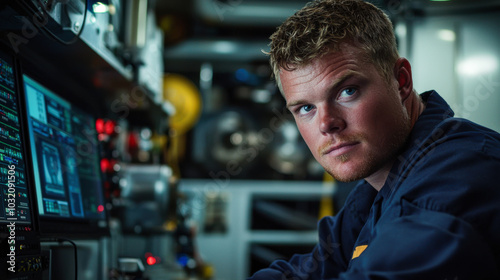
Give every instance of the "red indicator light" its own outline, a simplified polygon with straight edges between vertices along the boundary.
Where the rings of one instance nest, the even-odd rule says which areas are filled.
[[[104,132],[109,135],[112,135],[114,131],[115,127],[115,123],[113,121],[109,120],[105,122],[104,127]]]
[[[146,260],[148,265],[152,265],[156,264],[156,259],[152,256],[148,256]]]
[[[103,173],[107,173],[110,168],[110,163],[108,159],[104,158],[102,159],[101,160],[101,170]]]
[[[103,133],[104,131],[104,120],[102,119],[97,119],[96,122],[96,129],[99,134]]]

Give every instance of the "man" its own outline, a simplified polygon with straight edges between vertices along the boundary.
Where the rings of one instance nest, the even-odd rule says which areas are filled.
[[[334,217],[326,217],[319,222],[319,241],[311,253],[273,262],[270,267],[257,272],[250,279],[379,279],[500,279],[500,185],[497,174],[500,170],[500,134],[463,119],[454,118],[452,110],[435,90],[418,95],[413,88],[410,62],[398,55],[391,22],[384,13],[371,4],[353,0],[320,0],[310,3],[282,24],[271,37],[270,60],[279,87],[303,137],[314,156],[333,177],[341,181],[363,180],[351,192],[342,210]]]

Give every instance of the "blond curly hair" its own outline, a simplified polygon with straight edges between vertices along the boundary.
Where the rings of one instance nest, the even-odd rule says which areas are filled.
[[[306,65],[312,61],[332,51],[342,51],[341,44],[346,43],[353,44],[365,52],[367,60],[375,65],[383,76],[388,80],[392,75],[394,64],[399,57],[392,23],[388,17],[383,11],[372,4],[358,0],[316,0],[309,3],[284,22],[271,36],[270,50],[268,54],[275,79],[282,93],[281,83],[279,77],[279,71],[283,69],[289,71]]]

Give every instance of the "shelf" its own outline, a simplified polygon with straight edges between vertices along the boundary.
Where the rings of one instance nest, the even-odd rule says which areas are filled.
[[[153,93],[148,87],[138,82],[136,67],[127,61],[127,53],[118,48],[112,49],[106,45],[106,39],[109,35],[109,14],[95,14],[88,11],[80,37],[76,38],[78,32],[69,28],[63,28],[53,17],[45,16],[43,22],[35,17],[40,13],[33,14],[24,3],[31,2],[28,0],[21,1],[10,1],[0,8],[0,15],[2,19],[0,26],[0,31],[6,35],[3,40],[15,50],[20,58],[23,70],[43,81],[51,88],[59,88],[63,91],[72,91],[71,96],[94,109],[107,114],[115,114],[122,118],[123,114],[119,109],[128,106],[127,110],[143,109],[152,112],[168,115],[168,107],[161,103],[157,93]],[[74,16],[72,23],[80,23],[83,19],[83,15]],[[58,42],[54,37],[66,42],[72,41],[71,45]],[[150,107],[158,107],[152,111]],[[50,30],[51,35],[45,30]]]

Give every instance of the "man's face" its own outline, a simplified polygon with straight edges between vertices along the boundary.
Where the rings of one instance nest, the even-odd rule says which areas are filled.
[[[399,150],[404,144],[411,129],[409,118],[398,89],[398,82],[394,78],[388,83],[373,64],[367,63],[358,49],[348,44],[342,51],[330,53],[306,66],[290,71],[281,70],[280,77],[288,109],[292,112],[298,127],[304,139],[315,158],[333,177],[340,181],[350,181],[366,178],[383,170],[388,171]]]

